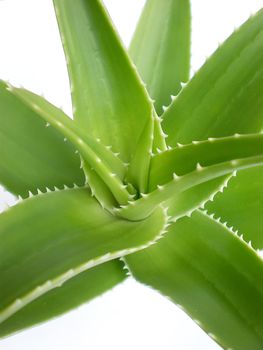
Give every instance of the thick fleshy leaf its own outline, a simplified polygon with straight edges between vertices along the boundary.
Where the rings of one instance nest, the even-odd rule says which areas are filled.
[[[130,198],[125,186],[122,181],[124,177],[126,169],[124,165],[117,155],[113,153],[106,147],[102,144],[100,139],[94,139],[84,134],[80,127],[73,121],[62,111],[41,97],[27,90],[10,87],[10,91],[35,111],[47,122],[56,128],[68,139],[74,144],[90,167],[94,169],[103,182],[106,184],[120,204],[126,203]]]
[[[229,183],[223,194],[219,193],[215,198],[213,202],[207,203],[206,207],[209,213],[215,213],[215,217],[221,217],[221,221],[227,221],[230,226],[232,226],[242,234],[247,241],[251,240],[254,248],[263,249],[263,167],[256,167],[258,168],[244,170],[237,173],[237,176],[232,179]]]
[[[252,17],[238,30],[215,52],[181,92],[164,114],[162,126],[169,136],[167,140],[169,145],[175,146],[177,142],[188,143],[194,140],[203,140],[209,137],[218,137],[229,136],[235,133],[252,133],[259,132],[263,126],[263,101],[262,97],[263,83],[263,10],[260,10],[256,15]]]
[[[156,115],[155,114],[154,123],[154,127],[153,142],[152,149],[153,153],[155,153],[159,151],[164,151],[168,148],[167,147],[165,139],[167,136],[163,131],[161,125],[161,118]]]
[[[167,0],[163,1],[155,0],[148,0],[143,11],[130,46],[130,54],[137,67],[140,74],[147,86],[147,89],[150,95],[155,101],[155,109],[160,116],[163,111],[162,105],[168,106],[171,102],[171,95],[177,95],[181,88],[181,82],[185,82],[189,79],[190,59],[190,35],[191,29],[190,0]]]
[[[117,202],[109,188],[107,186],[90,165],[89,165],[84,160],[83,164],[83,168],[85,172],[86,178],[87,183],[88,183],[91,190],[92,195],[98,200],[102,207],[106,209],[111,212],[112,212],[113,208],[117,206],[118,206],[118,202]]]
[[[113,260],[95,267],[84,272],[66,282],[59,288],[53,289],[20,310],[4,322],[0,327],[0,337],[2,337],[23,329],[30,327],[58,316],[73,309],[105,292],[124,280],[126,276],[122,263],[118,260]]]
[[[153,120],[148,122],[142,134],[138,143],[136,152],[129,166],[127,175],[126,179],[128,183],[132,183],[138,190],[140,192],[145,192],[147,189],[149,177],[149,170],[151,159],[153,140],[152,138],[148,138],[148,135],[153,135],[154,131],[154,127]]]
[[[75,183],[79,185],[84,184],[84,174],[80,167],[80,161],[79,156],[75,154],[75,150],[71,143],[65,143],[61,134],[53,128],[45,128],[46,122],[34,111],[10,92],[6,83],[0,80],[0,183],[4,185],[8,190],[15,194],[23,197],[27,197],[29,191],[37,194],[37,189],[45,191],[47,187],[52,189],[55,186],[61,188],[65,185],[71,186]]]
[[[149,192],[155,189],[157,185],[163,185],[167,182],[172,180],[174,174],[181,176],[194,170],[199,163],[202,166],[207,166],[225,161],[244,157],[247,155],[256,155],[258,151],[263,149],[263,134],[240,135],[236,134],[235,136],[196,142],[191,144],[178,147],[156,155],[152,159],[149,184]],[[193,209],[204,206],[207,201],[213,200],[216,193],[223,190],[228,184],[229,176],[224,176],[204,183],[200,185],[196,186],[173,197],[169,204],[169,209],[170,215],[182,216],[185,213],[190,213]],[[254,195],[250,192],[254,200],[251,209],[255,207],[256,199],[261,190],[257,191],[253,191]],[[228,211],[236,210],[227,205],[228,202],[223,200],[225,210]],[[256,172],[261,170],[258,166],[257,169],[250,170],[256,177]],[[241,191],[249,192],[245,187]],[[257,183],[259,187],[260,179]],[[258,179],[261,178],[259,173]],[[252,186],[248,187],[252,190]],[[226,193],[230,193],[227,189]],[[247,183],[242,185],[247,186]],[[219,197],[224,198],[224,195]]]
[[[232,136],[215,139],[216,138],[210,138],[205,141],[196,142],[186,145],[180,145],[174,149],[170,149],[164,152],[154,155],[152,159],[149,180],[149,192],[156,188],[159,185],[163,185],[167,182],[173,180],[173,174],[180,176],[195,170],[198,164],[204,167],[223,162],[262,154],[263,150],[263,133],[258,134],[242,135],[236,134]]]
[[[0,323],[3,323],[15,314],[42,296],[89,269],[106,262],[146,247],[162,236],[166,226],[167,216],[160,207],[152,216],[143,221],[135,222],[119,219],[103,210],[95,199],[91,197],[88,189],[74,189],[55,192],[41,195],[26,200],[0,215],[0,238],[1,242],[0,251]]]
[[[112,145],[114,152],[120,152],[120,156],[123,161],[129,162],[135,153],[137,145],[146,125],[152,118],[152,104],[143,85],[140,80],[111,23],[101,1],[97,0],[90,1],[82,0],[53,0],[66,57],[70,76],[75,119],[85,130],[89,135],[100,139],[104,145]],[[150,134],[146,136],[150,139]]]
[[[231,161],[220,163],[206,167],[199,167],[194,171],[180,177],[176,177],[171,181],[162,186],[158,186],[157,189],[148,194],[144,195],[135,202],[132,202],[120,208],[114,208],[115,212],[122,217],[131,220],[140,220],[145,218],[152,213],[152,211],[162,203],[162,204],[169,209],[169,215],[173,217],[173,221],[184,215],[190,215],[194,208],[189,212],[189,208],[183,214],[180,207],[179,214],[176,206],[169,208],[169,201],[178,195],[194,187],[227,174],[235,173],[236,170],[240,170],[256,166],[263,165],[263,155],[259,156],[249,157]]]
[[[251,247],[224,225],[215,221],[203,213],[196,211],[191,218],[183,218],[171,226],[167,235],[154,246],[125,258],[131,273],[141,282],[154,288],[184,309],[208,334],[224,348],[243,350],[251,349],[256,350],[261,350],[263,342],[263,264],[262,260]]]
[[[150,193],[146,194],[142,194],[142,198],[120,209],[115,209],[121,216],[133,220],[138,220],[146,217],[161,203],[169,207],[169,215],[175,219],[192,211],[215,194],[217,190],[221,188],[222,179],[218,182],[214,181],[215,179],[242,169],[262,165],[263,157],[263,134],[256,134],[254,135],[237,135],[233,137],[223,138],[216,140],[214,139],[185,146],[165,152],[156,157],[157,161],[153,162]],[[175,173],[178,169],[181,176]],[[200,187],[196,187],[203,184],[200,192]],[[184,199],[184,191],[186,195]]]

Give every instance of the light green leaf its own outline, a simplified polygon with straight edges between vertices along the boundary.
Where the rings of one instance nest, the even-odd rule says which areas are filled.
[[[140,192],[145,192],[147,189],[149,177],[149,170],[151,159],[153,140],[152,138],[148,138],[148,135],[153,135],[154,131],[154,124],[152,120],[147,123],[138,143],[137,147],[136,152],[129,166],[127,175],[126,180],[128,183],[132,183],[138,190]]]
[[[236,134],[232,136],[219,138],[210,138],[204,141],[196,142],[185,145],[180,145],[173,149],[154,155],[152,159],[149,180],[149,191],[156,189],[157,185],[162,185],[173,179],[173,175],[175,172],[179,177],[195,170],[198,162],[201,166],[206,167],[214,164],[236,159],[259,155],[263,152],[263,134],[256,134],[242,135]]]
[[[30,327],[58,316],[73,309],[105,292],[124,280],[126,276],[122,263],[118,260],[113,260],[90,269],[80,274],[66,282],[59,288],[53,289],[31,303],[27,305],[4,322],[0,327],[0,337],[2,337],[23,329]]]
[[[85,172],[86,178],[87,183],[88,183],[91,190],[92,195],[97,199],[102,207],[106,209],[110,212],[112,212],[113,208],[119,205],[118,204],[111,191],[103,181],[98,175],[93,168],[86,163],[88,162],[83,161],[83,168]]]
[[[165,139],[167,136],[163,131],[161,125],[161,118],[156,115],[155,114],[154,121],[154,127],[153,142],[152,149],[153,153],[155,153],[159,151],[164,151],[168,148],[167,147]]]
[[[124,178],[125,172],[125,167],[120,158],[103,145],[100,139],[94,139],[84,134],[78,125],[73,121],[62,111],[41,97],[27,90],[10,87],[10,91],[35,111],[46,121],[56,128],[68,139],[74,144],[90,167],[94,168],[94,169],[103,182],[109,187],[118,202],[121,204],[127,203],[130,197],[125,185],[123,185],[122,179]]]
[[[144,248],[148,246],[161,237],[166,226],[167,216],[161,208],[154,212],[148,219],[138,222],[131,222],[119,219],[102,210],[97,201],[91,197],[87,188],[77,190],[65,190],[37,196],[26,200],[0,215],[0,323],[5,323],[9,318],[40,297],[82,273],[98,265]]]
[[[256,248],[263,249],[263,167],[256,167],[258,168],[244,170],[237,173],[237,176],[232,179],[229,183],[223,194],[217,194],[213,202],[207,203],[206,207],[210,213],[215,213],[215,217],[221,217],[221,221],[226,221],[243,235],[247,241],[252,241],[252,245]]]
[[[205,183],[215,179],[234,172],[235,171],[262,164],[263,158],[263,134],[257,134],[253,135],[249,135],[229,137],[216,140],[210,140],[168,151],[156,157],[157,161],[152,170],[150,193],[141,195],[143,196],[135,202],[125,206],[121,209],[117,208],[114,210],[120,215],[131,220],[138,220],[147,217],[161,202],[165,206],[169,207],[169,215],[175,219],[192,211],[201,204],[204,200],[204,194],[208,196],[205,199],[208,200],[210,195],[215,193],[221,186],[222,178],[219,182]],[[204,184],[202,191],[198,187],[196,192],[195,187],[201,184]],[[175,170],[182,172],[181,176],[175,173]],[[175,198],[175,204],[171,206],[171,201]],[[184,192],[186,192],[186,198],[184,198]],[[198,193],[202,194],[198,199]],[[191,188],[193,192],[188,193]],[[215,156],[213,152],[218,152]],[[182,199],[182,205],[179,203]],[[202,163],[198,163],[200,159]]]
[[[263,134],[242,135],[236,134],[235,136],[216,139],[213,138],[205,141],[196,142],[186,145],[180,145],[174,149],[169,150],[156,155],[152,158],[149,180],[149,192],[155,189],[157,185],[163,185],[167,182],[172,180],[174,174],[181,176],[194,170],[199,162],[203,167],[233,159],[236,159],[255,154],[263,148]],[[226,187],[231,176],[227,175],[201,184],[179,194],[173,196],[169,204],[169,209],[170,215],[182,216],[186,213],[190,214],[193,209],[204,206],[207,201],[213,200],[215,195],[218,191],[222,191]],[[234,210],[228,208],[227,201],[225,201],[226,210]],[[253,173],[258,170],[252,169]]]
[[[145,89],[131,63],[127,54],[120,41],[100,0],[87,1],[83,0],[53,0],[66,57],[70,76],[75,119],[89,135],[100,139],[104,145],[112,145],[114,152],[120,152],[120,156],[123,161],[129,162],[135,154],[138,143],[146,125],[152,119],[152,105]],[[149,140],[151,135],[148,135]]]
[[[131,43],[130,50],[130,54],[137,67],[139,72],[147,86],[148,91],[150,95],[155,101],[155,108],[159,116],[163,113],[163,105],[168,106],[171,102],[171,95],[177,95],[181,88],[181,82],[185,82],[189,79],[190,59],[190,35],[191,29],[190,0],[167,0],[163,1],[155,0],[148,0],[144,8]]]
[[[177,142],[188,143],[194,140],[202,140],[211,137],[218,137],[229,136],[235,133],[252,133],[259,132],[263,126],[263,101],[262,97],[263,83],[263,10],[260,10],[256,15],[252,17],[223,44],[208,60],[181,92],[168,110],[164,113],[162,127],[169,136],[167,140],[169,145],[175,146]]]
[[[32,110],[24,103],[10,92],[6,83],[0,80],[0,103],[1,107],[0,112],[0,156],[1,160],[0,167],[0,183],[4,185],[8,190],[15,194],[23,197],[27,197],[30,190],[36,195],[38,189],[45,192],[47,187],[54,190],[54,186],[62,189],[64,185],[71,186],[75,183],[79,185],[84,185],[84,174],[80,167],[80,160],[71,143],[65,143],[62,135],[53,128],[45,128],[46,124],[36,111]]]
[[[154,288],[177,304],[193,319],[217,342],[224,348],[229,349],[248,350],[246,349],[261,350],[263,342],[263,264],[262,260],[251,247],[224,225],[215,221],[203,213],[196,211],[191,218],[183,218],[171,226],[166,236],[156,245],[144,251],[133,254],[125,258],[132,275],[141,282]]]

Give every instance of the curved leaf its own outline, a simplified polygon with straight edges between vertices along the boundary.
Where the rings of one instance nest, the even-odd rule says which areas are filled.
[[[40,297],[82,273],[98,265],[146,247],[160,237],[166,225],[166,216],[162,209],[158,209],[155,213],[146,220],[138,222],[131,222],[119,219],[102,210],[97,201],[91,197],[88,189],[66,190],[37,196],[26,200],[0,215],[0,238],[1,242],[0,251],[0,324],[5,323],[9,318]]]
[[[154,125],[153,142],[152,149],[153,153],[156,152],[160,151],[164,151],[167,149],[166,140],[165,142],[166,135],[163,131],[161,125],[161,118],[156,115],[154,117]]]
[[[155,155],[152,157],[149,181],[149,191],[154,190],[158,185],[162,185],[173,179],[173,175],[174,173],[180,176],[195,170],[198,163],[204,167],[231,160],[253,156],[261,154],[263,149],[263,134],[255,134],[243,135],[235,134],[235,135],[218,139],[210,138],[204,141],[196,142],[186,145],[180,145],[177,147]]]
[[[0,325],[0,337],[2,337],[23,329],[30,327],[58,316],[87,302],[108,290],[124,280],[127,274],[123,271],[123,266],[119,260],[113,260],[95,267],[80,274],[66,282],[59,288],[53,289],[24,307]]]
[[[14,88],[10,86],[10,91],[35,111],[46,121],[56,128],[74,144],[88,164],[93,168],[101,179],[106,184],[120,204],[126,203],[130,198],[125,186],[122,181],[124,177],[126,168],[117,155],[113,153],[101,143],[101,139],[94,139],[88,136],[84,135],[79,126],[73,121],[62,111],[41,97],[29,91],[22,89]]]
[[[206,141],[195,142],[188,145],[180,145],[174,149],[169,150],[156,155],[152,159],[149,179],[149,192],[156,189],[157,185],[163,185],[167,182],[173,180],[173,174],[181,176],[196,169],[197,163],[203,166],[207,166],[229,160],[243,157],[247,155],[256,155],[259,150],[263,149],[263,134],[242,135],[236,134],[234,136],[216,139],[213,138]],[[200,207],[204,207],[205,203],[214,200],[214,197],[217,192],[223,192],[223,189],[228,186],[228,182],[231,176],[227,175],[201,184],[179,194],[174,195],[169,204],[169,211],[170,215],[182,216],[185,212],[189,215],[193,209]],[[260,166],[255,169],[246,170],[247,173],[251,172],[251,181],[254,183],[248,187],[249,179],[249,174],[247,177],[247,183],[243,183],[244,187],[236,190],[236,195],[232,199],[232,203],[238,199],[237,191],[244,191],[243,198],[244,207],[243,210],[243,215],[239,215],[237,210],[238,206],[232,205],[228,206],[228,201],[224,199],[224,194],[217,196],[221,198],[221,207],[224,207],[223,211],[228,212],[235,211],[237,216],[242,218],[242,220],[249,221],[249,216],[246,220],[245,207],[246,203],[245,196],[251,197],[251,212],[258,202],[258,196],[261,190],[258,188],[253,191],[253,184],[259,187],[261,176]],[[258,214],[258,221],[261,216],[260,207],[259,205],[254,217]],[[212,203],[207,205],[208,208],[217,208]],[[230,182],[230,188],[232,187],[232,183],[236,183],[236,179]],[[259,180],[254,181],[257,171],[259,171],[257,178]],[[225,192],[229,195],[229,188]],[[259,230],[259,226],[255,225],[257,230]],[[230,223],[232,220],[225,220]],[[222,213],[222,210],[217,213]]]
[[[181,207],[178,214],[176,206],[171,209],[168,204],[172,198],[183,192],[214,179],[224,175],[233,173],[237,170],[245,169],[250,167],[262,165],[263,163],[263,155],[260,156],[250,157],[234,160],[213,165],[206,167],[199,167],[194,171],[180,177],[176,177],[171,181],[162,186],[158,186],[157,189],[148,194],[144,195],[135,202],[132,202],[127,205],[120,208],[114,208],[114,212],[118,213],[122,217],[131,220],[140,220],[145,218],[152,213],[152,211],[162,203],[169,210],[169,214],[173,217],[174,220],[183,215],[190,215],[194,208],[188,212],[189,208],[185,213],[181,213]]]
[[[168,0],[164,1],[154,0],[148,0],[145,6],[139,21],[133,38],[130,47],[130,54],[142,78],[146,83],[149,94],[155,101],[155,108],[159,116],[163,113],[163,105],[169,105],[171,102],[171,95],[177,95],[181,88],[181,82],[185,82],[189,79],[190,61],[190,37],[191,31],[190,0]]]
[[[261,249],[263,249],[263,182],[262,184],[263,176],[263,167],[258,167],[254,169],[248,169],[238,172],[236,177],[232,178],[223,194],[218,193],[213,202],[207,203],[206,207],[210,213],[215,213],[215,217],[221,217],[221,221],[227,221],[229,225],[234,227],[234,229],[242,233],[247,241],[251,240],[254,247]]]
[[[191,218],[183,218],[171,226],[166,236],[156,245],[145,250],[126,257],[125,259],[132,274],[141,282],[154,288],[177,304],[186,312],[217,342],[224,348],[244,350],[250,349],[261,350],[263,342],[263,265],[262,260],[251,247],[224,225],[215,221],[203,213],[196,211]]]
[[[210,195],[214,196],[215,192],[222,187],[221,184],[222,179],[218,182],[214,181],[209,183],[209,181],[232,173],[236,170],[262,165],[263,157],[262,151],[263,147],[263,134],[239,136],[215,140],[210,140],[199,143],[186,146],[165,152],[158,157],[155,165],[153,165],[152,185],[151,192],[147,194],[142,194],[142,198],[123,207],[114,209],[120,216],[133,220],[138,220],[147,217],[152,211],[157,206],[162,203],[169,208],[169,215],[176,219],[183,215],[189,214],[204,201],[204,195],[209,195],[205,199],[208,200]],[[176,169],[184,170],[183,175],[179,176],[173,171]],[[218,152],[215,157],[212,156],[213,152]],[[204,184],[200,192],[200,187],[194,187]],[[174,198],[176,203],[170,205]],[[203,161],[201,165],[197,161],[199,160]],[[157,184],[160,180],[162,184]],[[182,199],[182,205],[179,203]],[[184,191],[186,195],[184,199]]]
[[[169,145],[175,146],[177,142],[188,143],[194,140],[202,140],[211,137],[220,137],[232,135],[236,133],[252,133],[259,132],[263,126],[263,101],[262,97],[263,81],[263,9],[252,17],[223,44],[208,60],[182,91],[163,115],[164,119],[162,125],[165,131],[169,136],[167,140]]]
[[[85,172],[86,178],[87,183],[88,183],[91,190],[92,195],[98,200],[101,206],[111,212],[112,212],[113,208],[119,205],[118,204],[118,203],[110,190],[100,177],[98,175],[93,168],[91,168],[88,163],[84,161],[83,164],[83,168]]]
[[[154,129],[154,125],[152,121],[147,123],[147,124],[142,134],[138,143],[136,152],[128,168],[126,180],[128,183],[132,183],[140,192],[146,192],[149,178],[149,167],[150,165],[153,142],[152,138],[148,139],[148,135],[153,135]],[[147,156],[144,155],[147,154]]]
[[[52,128],[45,128],[46,124],[36,111],[34,111],[9,91],[6,82],[0,81],[0,156],[1,160],[0,165],[0,181],[10,192],[23,197],[27,197],[29,191],[36,194],[38,189],[46,192],[46,187],[52,189],[55,187],[63,188],[64,185],[71,186],[75,183],[79,185],[84,185],[84,174],[80,167],[80,163],[79,156],[75,154],[75,150],[70,143],[65,143],[61,134],[56,130]]]
[[[67,58],[69,75],[70,75],[75,118],[89,135],[100,139],[104,145],[112,145],[114,152],[119,152],[123,161],[129,162],[135,153],[138,142],[147,122],[152,119],[152,106],[147,93],[133,67],[100,1],[96,0],[91,1],[81,0],[53,0],[65,53]],[[149,140],[151,135],[148,135]]]

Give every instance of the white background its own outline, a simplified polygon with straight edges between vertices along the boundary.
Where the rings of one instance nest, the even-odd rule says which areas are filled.
[[[93,301],[57,319],[9,338],[0,341],[0,350],[42,350],[46,349],[81,350],[124,350],[191,350],[216,350],[221,349],[180,310],[169,301],[165,299],[152,290],[129,279],[127,281]],[[22,85],[38,93],[43,93],[47,98],[70,114],[71,108],[67,73],[51,0],[5,0],[0,2],[0,78],[9,80],[13,83]],[[263,5],[263,0],[192,0],[193,31],[192,40],[192,73],[200,67],[204,61],[230,33]],[[104,0],[106,5],[120,33],[125,45],[128,45],[140,12],[145,0]],[[0,208],[4,206],[4,199],[13,200],[1,189],[0,194]]]

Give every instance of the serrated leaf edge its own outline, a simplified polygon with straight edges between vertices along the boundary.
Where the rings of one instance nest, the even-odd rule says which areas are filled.
[[[94,267],[107,262],[114,259],[118,259],[129,254],[133,253],[146,248],[154,244],[162,238],[167,232],[167,230],[171,223],[169,223],[169,217],[167,214],[167,210],[160,206],[163,212],[164,216],[164,223],[162,228],[156,235],[154,239],[144,244],[138,246],[120,250],[115,252],[109,252],[105,254],[89,260],[86,262],[81,264],[74,268],[68,270],[64,273],[53,279],[48,280],[35,288],[30,292],[18,298],[6,307],[0,312],[0,324],[6,320],[14,314],[33,301],[43,295],[55,288],[60,287],[66,282],[71,279],[83,272]]]
[[[259,156],[247,157],[219,163],[209,166],[204,167],[197,163],[195,170],[184,175],[179,176],[174,173],[173,180],[168,182],[164,185],[157,185],[157,188],[146,196],[142,197],[135,202],[124,205],[120,208],[114,208],[114,212],[124,218],[131,220],[139,220],[144,218],[151,214],[152,210],[161,203],[164,203],[171,199],[171,196],[176,194],[176,191],[181,192],[185,191],[192,187],[221,176],[226,175],[240,169],[244,169],[253,166],[263,164],[263,155]]]

